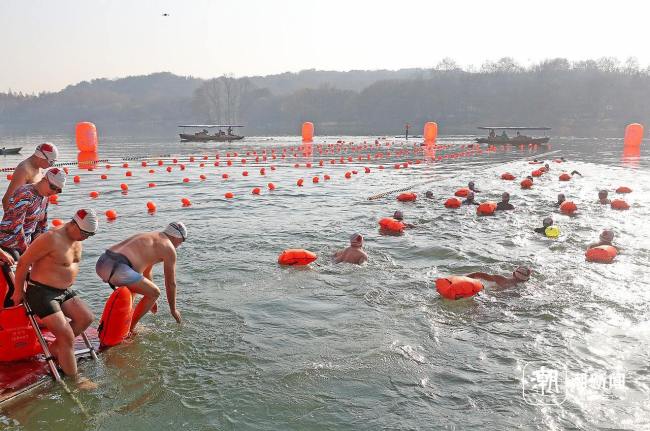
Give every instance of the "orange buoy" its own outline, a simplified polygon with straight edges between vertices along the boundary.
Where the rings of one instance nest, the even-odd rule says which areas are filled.
[[[346,179],[350,179],[351,177],[351,172],[346,172],[344,176]]]
[[[466,188],[460,188],[455,192],[455,196],[462,197],[466,197],[470,191],[470,189]]]
[[[298,179],[297,182],[297,186],[301,187],[302,186],[303,186],[304,181],[301,177],[301,179]]]
[[[617,249],[615,247],[607,245],[602,245],[604,246],[593,247],[587,250],[585,254],[586,260],[590,262],[605,263],[611,263],[618,253]]]
[[[114,290],[106,302],[98,328],[100,343],[101,346],[106,347],[114,346],[121,343],[128,334],[130,329],[133,310],[132,305],[132,295],[129,289],[125,286],[121,286]]]
[[[417,197],[416,193],[415,193],[409,192],[411,193],[401,193],[401,194],[397,196],[397,200],[403,202],[407,202],[414,201],[418,198]]]
[[[428,122],[426,123],[425,124],[423,134],[425,143],[429,145],[434,143],[436,139],[438,130],[438,126],[437,123],[433,122]]]
[[[132,171],[126,171],[125,176],[130,177],[132,176]]]
[[[203,181],[207,179],[207,176],[205,174],[201,174],[199,177],[201,181]]]
[[[267,185],[268,189],[272,191],[275,190],[276,186],[272,183],[268,183]]]
[[[616,189],[616,193],[622,194],[625,193],[631,193],[632,191],[632,189],[626,186],[621,186]]]
[[[573,214],[576,210],[577,212],[577,206],[574,202],[566,200],[564,201],[563,201],[559,208],[562,213],[567,214]]]
[[[73,182],[76,183],[80,183],[80,176],[74,176],[73,178]]]
[[[494,215],[497,206],[497,202],[486,201],[488,202],[483,202],[478,205],[477,208],[477,214],[482,216],[493,215]]]
[[[141,164],[142,167],[147,167],[147,163],[146,161],[142,161]]]
[[[103,174],[99,177],[103,180],[107,180],[107,178],[108,178],[106,174]]]
[[[621,199],[613,199],[610,204],[612,209],[621,210],[627,210],[630,208],[629,204],[625,201]]]
[[[128,191],[129,188],[127,184],[123,183],[121,183],[120,186],[121,190],[124,191]]]
[[[84,152],[98,152],[98,140],[96,127],[93,123],[89,122],[81,122],[76,124],[75,130],[76,140],[77,147],[79,151]]]
[[[89,194],[90,198],[93,198],[94,199],[99,197],[99,192],[95,191],[91,191]]]
[[[313,142],[314,128],[314,127],[313,123],[309,122],[305,122],[302,126],[302,141],[305,143]]]
[[[226,194],[224,195],[226,199],[229,199],[234,198],[234,194],[231,192],[226,192],[228,193],[224,193]]]
[[[112,210],[107,210],[105,213],[106,218],[109,220],[115,220],[117,217],[117,213],[116,211],[111,209]]]
[[[508,172],[501,174],[501,179],[506,180],[514,180],[515,178],[516,177],[512,174]]]
[[[157,162],[158,166],[163,166],[163,160],[158,160]]]
[[[520,185],[522,189],[529,189],[532,187],[533,183],[533,181],[528,178],[526,178],[520,182]]]
[[[182,171],[185,170],[185,165],[183,164],[179,164],[180,171],[181,169]]]
[[[369,167],[365,167],[364,170],[366,174],[371,172],[371,171]]]
[[[448,208],[453,209],[462,207],[461,206],[461,201],[458,199],[454,197],[447,199],[444,204],[445,207]]]
[[[399,233],[403,232],[405,227],[404,223],[393,218],[387,217],[380,219],[379,224],[380,228],[389,231]]]
[[[152,201],[148,201],[146,204],[146,206],[149,212],[154,212],[158,209],[157,208],[156,204]]]
[[[181,180],[185,183],[189,183],[190,181],[190,179],[186,177]]]
[[[181,202],[183,207],[187,207],[191,206],[191,202],[189,198],[184,197],[184,198],[181,199]]]
[[[329,175],[325,174],[323,178],[324,178],[325,181],[327,181],[331,179],[331,177]]]
[[[222,177],[223,179],[227,179],[229,178],[228,174],[224,173],[223,175],[222,173]]]
[[[11,174],[7,174],[6,178],[9,182],[10,181],[13,179],[13,175]]]
[[[242,174],[244,176],[248,176],[248,171],[243,171]]]
[[[58,204],[58,195],[54,194],[56,195],[50,195],[48,199],[49,203],[54,204]]]
[[[0,331],[0,362],[8,362],[26,359],[41,353],[42,351],[35,332],[33,328],[23,305],[4,308],[0,308],[0,320],[2,328]],[[6,290],[6,280],[3,274],[0,274],[1,283]],[[2,295],[3,301],[5,295]]]
[[[563,173],[559,176],[559,180],[562,181],[567,181],[571,180],[571,175],[570,175],[567,173]]]
[[[63,225],[63,220],[56,218],[58,219],[53,219],[52,222],[51,222],[54,227],[58,227],[62,225]]]
[[[287,249],[280,254],[278,258],[278,263],[281,265],[302,266],[307,265],[317,260],[317,256],[312,252],[307,250],[301,249]]]
[[[254,189],[253,187],[252,194],[255,195],[260,195],[261,189],[259,187],[255,187]]]
[[[534,177],[541,177],[543,172],[540,170],[538,169],[533,171],[532,170],[531,175]]]
[[[643,138],[644,130],[644,126],[638,123],[633,123],[626,126],[624,138],[624,147],[640,147]]]
[[[319,183],[319,178],[318,176],[314,176],[312,179],[312,182],[316,184],[317,183]]]
[[[123,163],[122,167],[124,168],[128,168],[129,166],[129,164],[127,163]]]
[[[436,289],[441,296],[447,299],[456,300],[458,299],[471,297],[475,295],[483,289],[483,285],[479,280],[463,276],[452,276],[445,278],[440,278],[435,281]]]

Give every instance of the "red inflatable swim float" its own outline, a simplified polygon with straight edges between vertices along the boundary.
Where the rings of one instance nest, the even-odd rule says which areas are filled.
[[[405,227],[404,223],[393,218],[388,217],[382,218],[379,222],[380,228],[392,232],[399,233],[403,232]]]
[[[128,287],[122,286],[113,291],[105,305],[99,325],[98,329],[100,342],[100,347],[107,347],[114,346],[121,343],[129,333],[133,311],[132,306],[132,295]]]
[[[307,265],[317,260],[317,255],[314,253],[307,250],[301,249],[287,249],[282,252],[278,258],[278,262],[280,265],[301,266]]]
[[[483,285],[479,280],[463,276],[452,276],[445,278],[440,278],[435,281],[436,289],[443,298],[454,300],[471,297],[475,295],[483,289]]]
[[[452,197],[446,200],[444,206],[447,208],[455,209],[456,208],[460,208],[461,204],[462,204],[460,200]]]
[[[533,171],[532,170],[531,175],[534,177],[541,177],[543,173],[541,170],[538,169]]]
[[[417,195],[416,194],[411,192],[412,193],[403,193],[397,196],[397,200],[403,202],[415,201],[417,197]]]
[[[470,191],[470,189],[468,188],[460,188],[455,192],[455,196],[462,197],[466,197]]]
[[[528,178],[526,178],[520,182],[520,185],[522,189],[529,189],[532,187],[533,183],[533,181]]]
[[[585,254],[586,260],[590,262],[605,263],[611,263],[618,253],[617,249],[612,246],[605,245],[591,248],[587,250]]]
[[[497,202],[491,202],[487,201],[489,202],[484,202],[480,204],[477,208],[477,214],[481,216],[485,216],[494,215],[497,206]]]
[[[562,181],[570,181],[572,177],[571,176],[571,175],[567,173],[563,173],[559,176],[559,180]]]
[[[36,333],[31,324],[24,306],[19,305],[0,310],[0,362],[5,362],[23,360],[35,356],[42,352]],[[3,283],[4,277],[0,275]]]
[[[501,179],[506,180],[514,180],[515,178],[516,177],[512,174],[508,172],[501,174]]]
[[[559,207],[561,212],[565,214],[573,214],[576,210],[577,212],[577,206],[574,202],[565,200]]]
[[[616,189],[616,193],[622,194],[625,193],[631,193],[632,191],[632,189],[626,186],[621,186]]]
[[[613,199],[610,204],[612,209],[621,210],[627,210],[630,208],[629,204],[625,201],[621,199]]]

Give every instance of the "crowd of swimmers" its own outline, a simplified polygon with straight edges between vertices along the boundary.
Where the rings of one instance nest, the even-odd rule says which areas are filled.
[[[0,227],[0,263],[9,290],[0,305],[5,308],[25,303],[55,337],[50,348],[63,372],[76,378],[81,387],[94,387],[93,383],[78,376],[73,340],[89,327],[95,319],[90,309],[73,288],[82,258],[82,243],[96,234],[98,227],[98,216],[92,208],[83,208],[76,211],[68,222],[57,228],[49,229],[47,214],[50,196],[64,192],[67,175],[64,170],[54,166],[58,156],[57,147],[49,142],[38,146],[33,154],[17,166],[2,201],[4,211]],[[181,315],[176,306],[176,250],[187,238],[187,230],[183,222],[172,222],[161,231],[138,233],[108,248],[99,258],[96,264],[96,272],[100,279],[111,286],[127,286],[133,295],[142,295],[133,313],[130,329],[132,333],[142,317],[149,311],[156,312],[160,289],[153,281],[152,272],[154,265],[162,262],[167,300],[172,317],[180,324]],[[15,275],[11,268],[15,264]]]

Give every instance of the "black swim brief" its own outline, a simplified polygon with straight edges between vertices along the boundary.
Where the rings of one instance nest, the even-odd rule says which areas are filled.
[[[61,311],[61,305],[65,302],[77,296],[77,292],[70,288],[66,289],[61,289],[55,288],[36,282],[32,280],[28,280],[25,298],[32,310],[39,318],[43,318],[55,313]]]

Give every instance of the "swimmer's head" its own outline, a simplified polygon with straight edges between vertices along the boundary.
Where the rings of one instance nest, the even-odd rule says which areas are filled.
[[[529,176],[526,176],[526,178],[532,181],[533,181],[533,177],[531,175],[527,175]]]
[[[524,282],[529,280],[531,274],[531,270],[528,268],[524,266],[520,266],[513,272],[513,276],[517,281],[518,282]]]
[[[167,235],[173,243],[176,248],[181,244],[186,241],[187,237],[187,230],[185,226],[182,222],[171,222],[162,232]]]
[[[433,197],[433,192],[431,191],[426,191],[425,196],[427,198],[433,198],[434,196]]]
[[[80,240],[84,240],[90,237],[95,235],[98,227],[98,218],[96,212],[92,209],[79,209],[72,218],[72,222],[76,225],[79,231],[80,236]]]
[[[548,227],[552,225],[553,225],[553,219],[551,217],[547,217],[543,219],[543,225],[544,227]]]
[[[58,151],[57,147],[53,144],[49,142],[45,142],[37,146],[35,150],[34,155],[37,159],[42,160],[42,164],[41,168],[46,168],[54,165],[58,157]]]
[[[548,163],[547,163],[543,166],[547,169],[550,169],[550,167]]]
[[[502,195],[502,202],[506,203],[509,202],[510,196],[511,195],[507,192],[504,192]]]
[[[475,185],[474,181],[470,181],[468,184],[468,188],[470,189],[474,189]]]
[[[606,199],[608,196],[608,191],[606,190],[600,190],[598,193],[599,200],[600,199]]]
[[[362,246],[363,242],[363,236],[359,233],[355,233],[350,236],[350,242],[351,246],[355,246],[358,247]]]
[[[602,242],[606,242],[611,244],[614,238],[614,233],[612,230],[606,229],[602,231],[600,235],[600,239]]]
[[[563,193],[559,193],[557,199],[558,199],[558,203],[564,202],[566,199],[565,195]]]
[[[394,219],[399,221],[403,220],[404,216],[402,211],[398,210],[394,212],[393,217]]]

